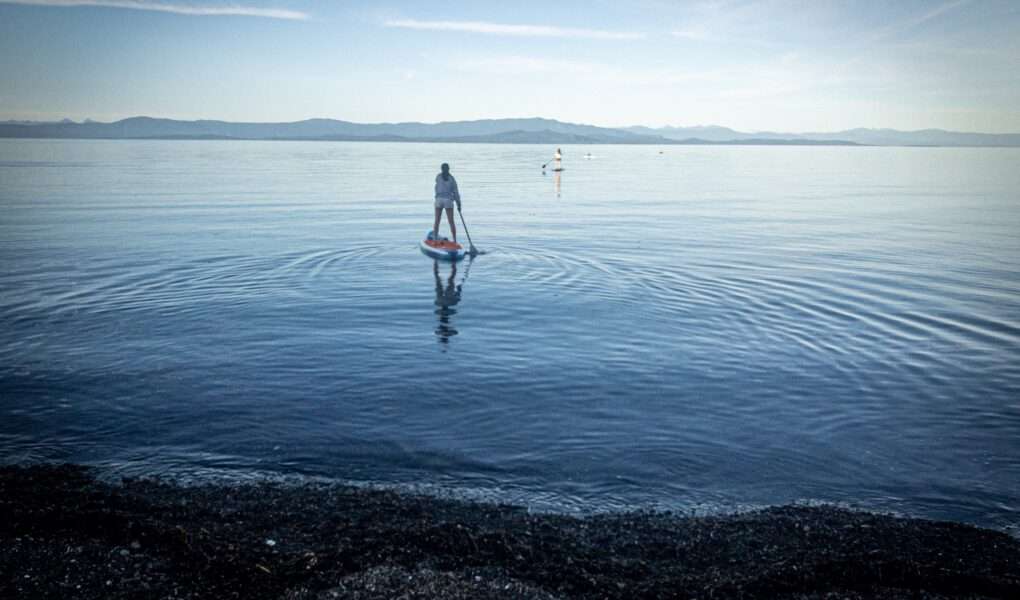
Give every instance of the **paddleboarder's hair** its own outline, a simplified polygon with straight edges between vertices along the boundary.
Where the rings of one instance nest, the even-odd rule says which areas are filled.
[[[444,181],[448,181],[449,179],[449,164],[447,163],[442,163],[441,166],[441,173],[444,180]]]

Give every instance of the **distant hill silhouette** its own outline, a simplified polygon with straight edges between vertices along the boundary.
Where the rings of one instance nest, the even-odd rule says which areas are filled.
[[[873,129],[859,128],[835,132],[789,133],[765,132],[746,133],[719,126],[650,128],[637,126],[623,129],[643,135],[657,135],[674,140],[702,139],[707,141],[728,142],[740,140],[774,140],[831,143],[834,139],[863,145],[900,146],[998,146],[1015,147],[1020,146],[1020,134],[991,134],[947,131],[939,129],[929,129],[914,131],[902,131],[890,129]]]
[[[650,128],[644,127],[609,128],[540,118],[494,119],[432,123],[413,122],[364,124],[330,119],[317,119],[280,123],[240,123],[212,120],[187,121],[146,117],[134,117],[110,123],[103,123],[89,120],[79,123],[67,120],[55,122],[0,121],[0,138],[162,139],[406,141],[410,142],[588,144],[659,144],[831,145],[1016,146],[1020,146],[1020,134],[991,134],[952,132],[934,129],[909,132],[886,129],[855,129],[832,133],[785,133],[765,132],[745,133],[719,126]]]
[[[427,123],[394,123],[364,124],[328,119],[315,119],[286,123],[236,123],[210,120],[186,121],[145,117],[135,117],[111,123],[84,122],[34,123],[0,123],[0,137],[127,139],[232,139],[426,141],[468,142],[473,141],[513,143],[650,143],[667,144],[672,142],[661,136],[651,136],[615,129],[567,123],[546,119],[508,119]]]

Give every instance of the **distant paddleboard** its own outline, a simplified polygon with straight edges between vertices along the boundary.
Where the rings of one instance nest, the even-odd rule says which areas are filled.
[[[425,239],[421,241],[420,246],[421,251],[426,255],[432,258],[440,260],[456,261],[462,259],[466,255],[466,251],[461,245],[441,236],[438,240],[434,238],[434,233],[430,230],[427,234]]]
[[[555,168],[551,170],[554,172],[561,172],[565,170],[565,168]]]

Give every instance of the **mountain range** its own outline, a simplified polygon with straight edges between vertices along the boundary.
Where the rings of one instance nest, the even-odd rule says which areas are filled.
[[[240,123],[211,120],[188,121],[145,117],[134,117],[110,123],[92,121],[78,122],[67,120],[56,122],[0,121],[0,138],[171,139],[304,140],[451,142],[574,144],[659,144],[823,145],[968,146],[1003,146],[1020,147],[1020,134],[994,134],[954,132],[937,129],[902,131],[887,129],[853,129],[830,133],[742,132],[718,126],[648,128],[641,126],[610,128],[538,118],[496,119],[431,123],[408,122],[367,124],[329,119],[317,119],[280,123]]]
[[[623,129],[643,135],[659,135],[674,140],[698,139],[719,142],[741,139],[749,139],[794,141],[821,141],[838,140],[864,145],[893,146],[1000,146],[1013,147],[1020,146],[1020,134],[994,134],[948,131],[940,129],[929,129],[910,131],[903,131],[891,129],[878,129],[858,128],[834,132],[785,133],[771,132],[744,133],[720,126],[651,128],[636,126]]]

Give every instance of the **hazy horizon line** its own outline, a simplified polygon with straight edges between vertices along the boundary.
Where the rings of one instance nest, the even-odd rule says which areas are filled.
[[[1020,135],[1020,131],[990,131],[949,129],[933,126],[916,129],[902,129],[886,126],[858,126],[829,130],[795,131],[771,128],[767,129],[741,129],[716,123],[687,125],[681,124],[650,125],[639,123],[619,125],[603,125],[538,116],[489,117],[462,119],[427,120],[355,121],[341,118],[316,116],[290,120],[231,120],[219,118],[182,118],[154,116],[147,114],[138,114],[106,121],[87,117],[76,119],[68,117],[45,119],[2,118],[0,123],[23,123],[56,124],[67,122],[78,124],[94,123],[101,124],[109,124],[131,119],[140,118],[186,122],[197,122],[206,121],[239,124],[289,124],[315,120],[337,121],[359,125],[389,125],[412,124],[435,125],[450,123],[514,120],[543,120],[572,125],[591,126],[600,128],[621,130],[633,127],[642,127],[654,130],[672,128],[681,129],[704,128],[721,128],[740,133],[755,134],[793,134],[798,135],[836,133],[858,130],[885,131],[895,131],[905,133],[932,131],[941,131],[953,133],[996,135]]]

